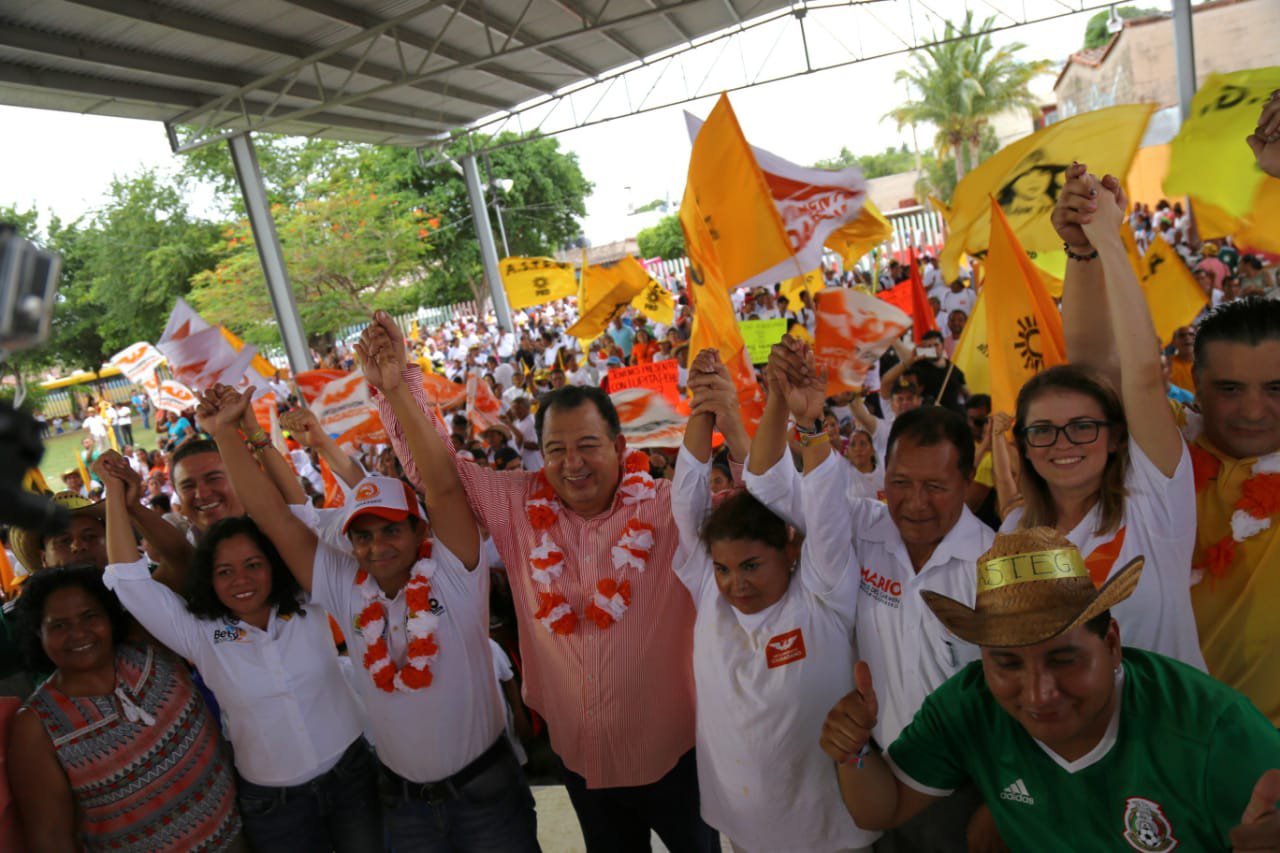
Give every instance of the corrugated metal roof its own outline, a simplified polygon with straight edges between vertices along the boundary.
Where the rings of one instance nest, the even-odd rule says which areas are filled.
[[[708,35],[792,5],[791,0],[38,0],[0,0],[0,103],[163,121],[175,126],[182,141],[206,140],[246,129],[392,144],[417,144]]]

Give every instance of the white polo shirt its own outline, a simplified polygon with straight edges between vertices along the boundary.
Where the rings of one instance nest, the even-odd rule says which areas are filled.
[[[152,578],[145,558],[132,563],[111,564],[103,575],[105,584],[148,632],[175,653],[193,662],[219,703],[224,731],[233,746],[237,771],[250,782],[266,786],[290,786],[305,783],[332,768],[362,732],[363,722],[357,701],[343,676],[325,612],[314,604],[303,605],[303,614],[281,616],[273,609],[265,631],[235,619],[209,620],[194,617],[177,594]]]
[[[1206,672],[1190,597],[1192,555],[1196,542],[1196,501],[1193,470],[1188,449],[1184,443],[1179,463],[1172,477],[1165,477],[1136,442],[1129,440],[1130,467],[1125,480],[1126,493],[1120,530],[1098,533],[1100,507],[1096,504],[1066,536],[1087,560],[1098,548],[1113,543],[1118,536],[1124,536],[1108,577],[1138,555],[1145,557],[1144,569],[1134,593],[1110,610],[1119,624],[1122,644],[1169,656]],[[1016,530],[1022,517],[1022,507],[1015,508],[1006,518],[1000,529],[1004,532]]]
[[[387,767],[406,779],[420,783],[440,781],[462,769],[493,745],[504,729],[505,715],[495,679],[489,641],[489,567],[482,554],[477,567],[471,572],[442,543],[433,539],[433,555],[437,567],[431,582],[431,601],[439,620],[436,636],[440,651],[431,667],[432,685],[416,691],[388,693],[375,686],[362,662],[367,648],[355,620],[366,604],[354,581],[358,568],[355,558],[321,541],[317,547],[312,583],[312,600],[335,616],[345,636],[354,665],[357,688],[367,710],[378,756]],[[402,667],[406,659],[406,599],[403,587],[391,601],[379,594],[388,615],[386,637],[392,663]]]
[[[697,612],[694,630],[694,673],[697,702],[696,744],[701,813],[706,823],[727,834],[737,849],[775,853],[842,850],[868,847],[880,834],[859,829],[847,814],[830,761],[818,745],[822,724],[831,707],[853,688],[852,632],[858,589],[857,574],[845,566],[815,564],[808,546],[782,599],[758,614],[741,614],[719,592],[710,555],[697,534],[710,506],[710,462],[701,463],[683,446],[679,453],[672,490],[672,510],[681,538],[673,568],[691,595]]]
[[[989,548],[995,534],[966,508],[917,574],[885,503],[867,500],[848,501],[848,464],[832,456],[803,478],[785,456],[763,475],[745,474],[747,489],[773,511],[807,533],[805,543],[819,564],[856,566],[860,577],[854,637],[858,656],[869,664],[880,705],[879,719],[872,736],[882,747],[892,743],[921,706],[926,696],[966,664],[980,658],[980,649],[953,636],[928,608],[919,592],[931,589],[973,607],[976,595],[976,559]],[[802,500],[822,509],[805,515]]]

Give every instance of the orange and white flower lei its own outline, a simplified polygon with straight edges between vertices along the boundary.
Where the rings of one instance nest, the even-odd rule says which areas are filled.
[[[408,642],[406,666],[399,668],[391,661],[385,634],[388,618],[380,589],[372,577],[362,569],[357,572],[355,582],[366,604],[355,621],[366,647],[363,663],[375,685],[390,694],[396,691],[408,692],[429,687],[433,679],[429,665],[436,660],[439,650],[435,635],[439,617],[430,611],[431,581],[437,565],[430,555],[429,542],[424,544],[423,557],[414,564],[406,589],[406,633]]]
[[[542,589],[538,592],[535,618],[550,634],[571,635],[577,628],[579,617],[562,594],[552,589],[552,585],[563,573],[567,558],[547,532],[557,521],[563,506],[541,470],[537,475],[533,490],[526,502],[527,517],[538,534],[537,542],[530,552],[531,577]],[[599,581],[582,615],[602,629],[607,629],[622,618],[631,604],[632,588],[629,580],[608,577]],[[653,526],[634,518],[628,520],[619,538],[610,551],[614,568],[620,574],[629,568],[643,574],[655,541]],[[632,449],[625,457],[623,477],[619,485],[623,505],[633,505],[652,499],[656,493],[656,487],[650,474],[648,457],[642,452]]]
[[[1236,559],[1236,545],[1270,528],[1274,517],[1280,513],[1280,450],[1257,458],[1251,467],[1250,474],[1242,484],[1241,495],[1234,504],[1230,522],[1232,532],[1203,550],[1201,558],[1194,567],[1197,581],[1207,572],[1214,577],[1223,577]],[[1221,460],[1199,446],[1191,443],[1190,450],[1192,459],[1196,492],[1201,492],[1211,480],[1216,478],[1221,468]]]

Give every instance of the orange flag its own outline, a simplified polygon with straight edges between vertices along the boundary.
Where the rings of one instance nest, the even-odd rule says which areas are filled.
[[[896,306],[912,318],[912,332],[914,341],[919,344],[925,332],[938,329],[935,316],[928,302],[914,249],[909,250],[910,279],[877,294],[879,298]]]
[[[1046,290],[1038,273],[1019,242],[994,197],[991,201],[991,224],[984,290],[993,411],[1014,413],[1018,391],[1027,380],[1045,368],[1065,363],[1065,345],[1060,312]]]

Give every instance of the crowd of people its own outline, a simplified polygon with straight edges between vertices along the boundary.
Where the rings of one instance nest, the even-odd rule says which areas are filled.
[[[192,412],[165,419],[163,448],[150,451],[87,426],[81,462],[54,497],[71,518],[62,532],[11,531],[12,554],[26,574],[9,592],[4,628],[24,666],[8,680],[7,790],[0,790],[2,850],[539,850],[526,747],[549,743],[549,773],[565,786],[589,851],[648,851],[653,832],[673,851],[773,851],[1218,850],[1280,850],[1280,624],[1270,609],[1280,588],[1280,304],[1269,291],[1225,294],[1170,342],[1158,340],[1120,231],[1147,232],[1147,211],[1130,208],[1116,179],[1069,168],[1052,219],[1069,255],[1061,308],[1069,360],[1028,380],[1010,413],[971,391],[948,359],[973,307],[973,282],[943,282],[931,258],[922,271],[945,331],[891,347],[862,392],[829,396],[811,344],[813,301],[781,302],[771,290],[734,294],[740,317],[794,321],[759,373],[766,404],[757,424],[746,422],[736,386],[715,348],[689,355],[689,306],[665,329],[623,311],[584,353],[565,331],[574,318],[562,303],[519,312],[513,332],[473,317],[409,335],[381,312],[352,344],[325,355],[364,374],[390,446],[339,447],[280,375],[271,380],[291,444],[282,454],[253,414],[252,390],[213,385]],[[629,448],[607,382],[612,368],[674,358],[691,407],[680,447]],[[504,415],[478,437],[466,415],[442,413],[423,384],[428,371],[459,379],[474,370],[490,383]],[[1262,169],[1280,178],[1280,97],[1270,99],[1251,143]],[[1161,239],[1186,239],[1177,206],[1151,214]],[[884,281],[833,279],[830,286],[897,286],[904,272],[889,267]],[[322,466],[340,481],[341,506],[325,503]]]

